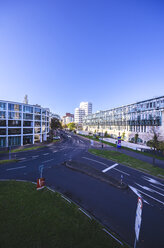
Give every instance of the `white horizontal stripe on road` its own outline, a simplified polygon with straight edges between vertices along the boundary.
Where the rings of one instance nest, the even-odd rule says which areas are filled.
[[[50,153],[44,153],[46,154],[42,154],[44,155],[48,155]]]
[[[6,170],[6,171],[13,170],[21,169],[27,167],[25,166],[20,166],[22,167],[18,167],[7,169]]]
[[[25,160],[27,158],[19,158],[19,160]]]
[[[94,162],[99,163],[106,166],[107,168],[108,165],[102,162],[92,159],[85,157],[81,157],[83,158]]]
[[[36,156],[32,156],[32,158],[36,158],[40,156],[38,155],[34,155]]]
[[[101,171],[104,173],[108,171],[109,170],[110,170],[118,165],[117,163]]]
[[[114,170],[119,171],[119,172],[129,176],[131,175],[118,169],[114,168]]]

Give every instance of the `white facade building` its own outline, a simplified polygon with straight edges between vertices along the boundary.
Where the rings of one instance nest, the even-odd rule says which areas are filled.
[[[83,120],[83,118],[85,115],[85,110],[80,108],[76,108],[75,111],[75,123],[80,124],[82,124]]]
[[[49,109],[40,107],[39,105],[32,105],[21,103],[5,101],[0,101],[0,148],[6,147],[17,146],[21,146],[27,144],[33,144],[39,141],[39,142],[46,141],[48,136],[49,128]]]
[[[80,103],[80,107],[82,110],[83,108],[85,112],[85,116],[86,115],[92,114],[92,103],[90,102],[82,102]]]
[[[81,102],[80,105],[80,107],[75,109],[75,123],[80,124],[84,123],[83,122],[84,115],[85,116],[86,116],[90,114],[92,114],[92,103],[90,102]]]

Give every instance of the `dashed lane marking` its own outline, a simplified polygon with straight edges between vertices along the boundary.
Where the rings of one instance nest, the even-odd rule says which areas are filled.
[[[101,171],[104,173],[108,171],[109,170],[110,170],[118,165],[117,163]]]
[[[48,155],[50,153],[44,153],[46,154],[42,154],[44,155]]]
[[[20,166],[22,167],[18,167],[7,169],[6,170],[6,171],[15,170],[19,169],[26,168],[26,166]]]

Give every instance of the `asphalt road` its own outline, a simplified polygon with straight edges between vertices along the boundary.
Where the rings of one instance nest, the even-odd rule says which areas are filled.
[[[16,163],[6,164],[0,165],[0,179],[14,179],[27,180],[35,182],[39,176],[39,166],[44,165],[43,175],[46,180],[46,185],[57,190],[74,201],[95,217],[108,228],[113,231],[122,239],[133,246],[135,236],[134,227],[137,203],[138,196],[141,195],[143,199],[142,221],[139,240],[137,244],[137,248],[156,248],[164,248],[164,239],[163,235],[164,225],[164,181],[127,167],[93,155],[88,153],[88,148],[91,147],[90,141],[78,136],[71,134],[65,134],[62,142],[51,144],[47,147],[37,150],[22,152],[15,155],[21,160]],[[67,168],[62,162],[70,160],[76,161],[95,168],[119,180],[123,180],[129,187],[125,190],[117,188],[80,172]],[[95,148],[100,148],[97,143]]]

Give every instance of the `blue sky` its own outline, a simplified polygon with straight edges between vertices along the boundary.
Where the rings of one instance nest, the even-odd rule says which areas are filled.
[[[45,107],[49,107],[52,111],[64,116],[65,112],[73,113],[75,107],[78,107],[81,101],[91,101],[93,104],[93,111],[109,109],[115,107],[158,96],[164,95],[164,0],[43,0],[30,0],[26,1],[10,0],[0,0],[0,99],[5,100],[18,101],[22,102],[25,94],[28,94],[30,104],[40,104]]]

